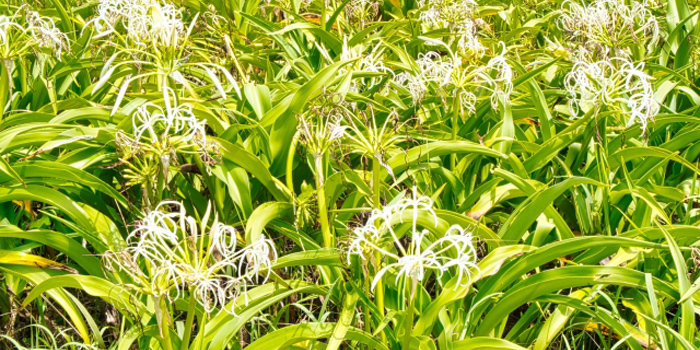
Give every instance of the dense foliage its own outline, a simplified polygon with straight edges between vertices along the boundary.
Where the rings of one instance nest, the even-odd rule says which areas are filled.
[[[145,350],[252,349],[684,349],[699,349],[700,299],[700,114],[698,5],[685,0],[499,1],[451,0],[4,0],[0,13],[0,348]]]

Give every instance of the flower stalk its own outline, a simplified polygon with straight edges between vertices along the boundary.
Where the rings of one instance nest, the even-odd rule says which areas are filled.
[[[403,349],[410,349],[410,343],[413,323],[415,302],[415,297],[418,281],[419,280],[414,279],[407,275],[406,280],[407,284],[410,284],[410,288],[409,302],[406,310],[406,314],[404,324]]]
[[[319,212],[319,218],[321,227],[323,243],[323,247],[333,247],[333,239],[329,222],[328,211],[326,201],[324,174],[324,156],[321,154],[313,154],[316,173],[315,183],[317,192],[317,200]]]

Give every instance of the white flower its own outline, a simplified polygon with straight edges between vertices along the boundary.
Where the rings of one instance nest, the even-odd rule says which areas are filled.
[[[507,49],[505,44],[501,42],[503,49],[500,55],[491,58],[487,64],[487,70],[492,70],[496,72],[495,78],[491,77],[488,81],[493,87],[493,92],[491,98],[491,102],[494,109],[498,109],[498,102],[501,98],[505,102],[509,101],[513,89],[513,85],[512,81],[513,77],[513,72],[511,67],[507,62],[505,56]]]
[[[106,254],[107,260],[131,276],[135,283],[145,291],[157,297],[164,296],[172,300],[181,297],[188,286],[194,287],[194,297],[208,313],[222,308],[230,313],[234,313],[234,309],[225,306],[242,292],[246,293],[248,285],[256,282],[256,277],[263,272],[262,283],[266,282],[277,259],[276,249],[273,242],[262,236],[256,241],[240,250],[236,249],[237,232],[233,227],[221,223],[215,218],[208,234],[198,234],[206,228],[211,206],[206,212],[202,223],[187,215],[181,203],[173,201],[164,201],[148,214],[127,237],[127,247],[120,252]],[[145,269],[141,269],[141,263],[145,264]]]
[[[462,49],[478,57],[480,57],[485,53],[486,49],[478,39],[477,31],[477,27],[473,21],[469,20],[462,23],[457,27],[458,32],[460,33],[459,37],[458,46]]]
[[[315,157],[319,157],[327,151],[334,141],[336,141],[345,136],[348,127],[342,124],[346,112],[344,102],[339,95],[332,93],[328,93],[319,100],[317,105],[312,106],[307,113],[301,114],[297,116],[297,132],[299,136],[299,140]]]
[[[407,89],[409,93],[412,98],[413,104],[416,105],[422,100],[424,95],[427,91],[427,88],[423,79],[419,76],[415,76],[407,72],[403,72],[394,76],[394,82],[398,85]]]
[[[97,8],[97,15],[85,25],[93,24],[100,37],[112,33],[120,20],[126,29],[128,37],[132,39],[138,44],[152,43],[161,46],[169,46],[173,47],[177,44],[178,38],[185,32],[185,26],[182,20],[180,11],[171,4],[161,5],[158,1],[152,0],[101,0]]]
[[[148,27],[148,11],[151,4],[151,0],[101,0],[97,7],[97,15],[85,25],[93,24],[100,36],[113,32],[118,21],[122,19],[126,22],[124,24],[129,35],[133,37],[137,33],[143,33],[147,31]]]
[[[433,81],[438,83],[441,86],[447,85],[451,80],[451,75],[454,68],[453,62],[444,61],[441,55],[436,52],[433,51],[425,53],[419,53],[415,62],[419,67],[421,76],[425,82],[429,82]]]
[[[267,270],[265,278],[266,280],[269,276],[273,262],[277,260],[277,255],[274,243],[263,235],[261,235],[257,241],[252,243],[244,249],[241,253],[244,258],[240,260],[239,267],[239,278],[247,278],[252,282],[252,278],[258,275],[261,269]]]
[[[26,31],[22,26],[15,22],[13,17],[9,17],[4,15],[0,15],[0,44],[4,44],[8,43],[8,32],[13,28],[18,29],[21,31]]]
[[[385,66],[383,62],[376,53],[372,53],[363,57],[359,63],[359,70],[364,72],[379,73],[385,73],[390,74],[393,76],[395,75],[393,71],[389,68]],[[368,88],[372,88],[380,82],[382,78],[381,76],[370,78],[368,82],[364,79],[362,79],[362,84]]]
[[[41,16],[38,12],[32,11],[27,11],[26,18],[28,25],[27,29],[38,43],[40,47],[46,48],[56,53],[56,57],[60,59],[61,54],[63,50],[68,48],[68,36],[59,30],[56,26],[52,18]]]
[[[383,256],[394,261],[383,266],[374,277],[371,286],[372,290],[382,278],[384,274],[393,269],[397,270],[397,281],[402,277],[408,277],[418,282],[422,281],[426,275],[426,270],[431,270],[440,275],[448,271],[457,271],[455,287],[469,284],[474,273],[480,273],[476,262],[477,256],[474,248],[472,235],[457,225],[451,227],[445,232],[444,236],[432,242],[424,242],[431,232],[426,228],[419,229],[419,214],[425,214],[434,219],[434,226],[438,226],[438,218],[432,207],[433,203],[429,197],[423,196],[417,196],[417,192],[414,187],[412,197],[403,199],[381,210],[374,209],[364,225],[353,230],[353,237],[348,252],[348,263],[353,255],[358,255],[362,259],[372,251],[378,251]],[[393,227],[403,221],[407,210],[411,215],[411,239],[408,245],[403,244]],[[388,244],[384,242],[385,238],[390,240]]]
[[[192,105],[186,103],[176,104],[176,99],[170,100],[170,93],[166,93],[167,98],[164,108],[153,103],[149,102],[144,104],[137,109],[132,118],[134,142],[138,143],[142,143],[142,138],[147,137],[152,142],[160,141],[165,142],[173,136],[180,136],[179,141],[183,143],[193,142],[204,152],[207,148],[206,127],[206,120],[199,121],[194,114]]]
[[[629,109],[629,118],[627,124],[628,127],[633,125],[635,122],[639,122],[643,132],[646,131],[649,120],[653,120],[656,114],[658,114],[660,107],[659,103],[655,100],[653,94],[641,93],[630,96],[627,102],[627,106]]]
[[[152,11],[151,18],[152,18],[150,32],[151,37],[162,45],[165,46],[175,46],[180,35],[184,33],[184,25],[179,11],[171,4],[167,4],[162,6],[154,6]]]
[[[441,87],[445,86],[453,82],[452,77],[455,67],[454,63],[445,59],[437,52],[431,51],[426,53],[419,53],[415,62],[418,67],[418,74],[414,74],[407,72],[403,72],[394,76],[394,82],[398,85],[407,89],[412,98],[414,106],[421,102],[428,89],[427,85],[433,82],[437,84]]]
[[[437,8],[433,7],[421,12],[418,18],[429,27],[440,27],[443,23],[440,12]]]
[[[608,47],[626,47],[643,39],[652,44],[657,42],[659,35],[659,26],[655,17],[647,7],[646,1],[640,2],[632,1],[630,6],[619,0],[596,0],[585,7],[572,1],[567,1],[562,4],[563,12],[559,22],[562,29],[574,37],[582,39],[585,44],[596,43]]]
[[[585,112],[601,106],[605,106],[628,116],[627,126],[631,126],[636,122],[640,123],[641,128],[645,132],[649,120],[653,120],[660,108],[660,104],[655,100],[651,76],[644,72],[644,63],[635,64],[624,58],[615,57],[615,58],[592,62],[581,61],[576,63],[571,72],[565,77],[565,86],[570,95],[569,106],[572,119],[578,116],[581,110]]]
[[[471,92],[464,90],[460,90],[462,91],[458,92],[461,102],[462,107],[463,107],[467,110],[472,113],[476,113],[476,106],[477,98],[475,94]]]

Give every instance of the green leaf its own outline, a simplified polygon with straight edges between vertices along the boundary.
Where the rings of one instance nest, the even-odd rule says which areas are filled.
[[[78,242],[68,237],[66,234],[48,230],[34,230],[24,231],[15,226],[7,225],[0,225],[0,237],[5,238],[12,238],[36,241],[40,243],[51,247],[65,254],[74,261],[87,272],[94,276],[103,277],[100,260],[96,258]]]
[[[328,338],[332,335],[336,325],[333,323],[326,323],[310,322],[286,327],[269,333],[250,344],[246,349],[251,350],[256,350],[260,349],[267,350],[284,349],[294,344],[307,340],[312,340]],[[348,327],[345,338],[349,340],[358,342],[365,345],[370,349],[389,349],[382,344],[371,335],[355,328]]]
[[[496,338],[482,337],[474,337],[455,342],[453,344],[452,350],[483,350],[487,349],[492,350],[527,350],[525,348],[513,343],[506,340]]]

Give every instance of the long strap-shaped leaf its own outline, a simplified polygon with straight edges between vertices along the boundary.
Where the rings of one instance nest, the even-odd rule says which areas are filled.
[[[526,348],[503,339],[494,338],[486,337],[476,337],[474,338],[465,339],[454,343],[453,344],[452,350],[479,350],[483,349],[496,350],[526,350]]]
[[[291,345],[304,341],[328,338],[332,335],[336,325],[335,323],[330,323],[312,322],[286,327],[268,334],[249,345],[246,350],[267,350],[284,349]],[[377,340],[370,334],[355,328],[348,327],[345,337],[347,340],[356,341],[367,346],[370,349],[384,349],[388,350],[388,348]]]
[[[612,284],[646,289],[644,273],[622,267],[590,266],[569,266],[562,268],[541,272],[517,284],[506,292],[498,303],[488,312],[475,334],[481,336],[487,335],[500,322],[518,307],[529,301],[540,296],[561,290],[575,287],[590,286],[601,284]],[[680,296],[677,290],[667,283],[655,277],[654,286],[659,292],[672,299],[679,300]]]
[[[347,292],[343,301],[342,310],[339,316],[339,318],[332,335],[328,343],[327,350],[337,350],[345,339],[349,331],[350,331],[352,322],[356,313],[355,306],[359,298],[358,294],[353,291]]]
[[[517,242],[537,218],[552,202],[566,191],[577,185],[588,184],[603,186],[603,184],[597,181],[581,177],[571,177],[557,184],[539,192],[533,195],[525,202],[518,206],[501,228],[500,234],[504,241],[509,242]]]

